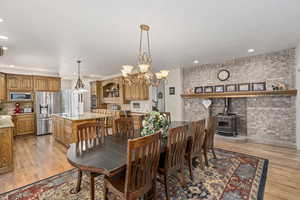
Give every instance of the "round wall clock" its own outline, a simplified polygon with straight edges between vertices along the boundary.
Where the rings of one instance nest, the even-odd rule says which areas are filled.
[[[217,76],[220,81],[224,81],[228,80],[230,76],[230,72],[228,70],[224,69],[223,69],[219,71]]]

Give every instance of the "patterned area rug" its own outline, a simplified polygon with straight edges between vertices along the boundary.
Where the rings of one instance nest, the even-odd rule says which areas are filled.
[[[192,199],[215,200],[248,200],[263,199],[264,188],[266,180],[268,164],[268,160],[244,154],[224,150],[220,149],[216,149],[217,159],[213,159],[212,155],[209,156],[210,167],[202,171],[198,165],[193,169],[194,181],[190,181],[188,169],[185,170],[185,179],[187,182],[187,186],[183,188],[179,183],[178,177],[172,176],[169,177],[171,199],[182,200]],[[63,173],[8,192],[0,195],[0,200],[29,200],[33,199],[46,200],[89,200],[89,182],[88,175],[84,174],[81,191],[77,194],[69,194],[69,191],[76,185],[77,171],[78,170],[74,169]],[[96,200],[102,200],[103,176],[98,176],[96,183]],[[157,199],[165,199],[165,193],[164,186],[158,182],[157,187]],[[111,195],[109,199],[115,199]]]

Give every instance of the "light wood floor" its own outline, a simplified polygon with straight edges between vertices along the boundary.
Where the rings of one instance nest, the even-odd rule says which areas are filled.
[[[25,136],[27,137],[15,138],[14,143],[14,171],[0,176],[0,193],[14,189],[65,171],[71,169],[72,167],[65,158],[66,148],[56,142],[55,142],[52,136],[43,136],[39,137],[33,136]],[[248,143],[235,143],[216,140],[216,147],[238,152],[254,155],[269,159],[269,167],[267,179],[267,184],[265,190],[265,200],[300,200],[300,152],[298,152],[294,149],[283,148],[260,144]]]

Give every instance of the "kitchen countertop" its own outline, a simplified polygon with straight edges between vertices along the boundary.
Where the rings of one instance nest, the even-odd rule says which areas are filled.
[[[88,120],[107,117],[114,116],[112,115],[96,113],[88,112],[83,114],[73,116],[69,116],[71,115],[65,113],[61,113],[53,114],[55,116],[63,118],[68,120],[75,121]]]
[[[0,128],[9,128],[14,127],[14,125],[11,119],[11,116],[7,115],[0,115]]]
[[[11,114],[12,116],[15,115],[31,115],[36,113],[32,112],[30,113],[19,113]]]

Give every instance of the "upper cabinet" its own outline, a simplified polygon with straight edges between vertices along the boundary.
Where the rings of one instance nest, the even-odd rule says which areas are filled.
[[[124,103],[124,94],[123,83],[123,79],[122,77],[118,77],[118,78],[111,79],[102,81],[101,83],[102,87],[102,99],[103,103],[107,103],[122,104]]]
[[[91,82],[90,83],[91,102],[91,108],[93,109],[102,108],[103,104],[102,106],[103,101],[102,96],[102,91],[101,82],[99,81],[93,81]]]
[[[32,76],[24,75],[19,75],[7,74],[7,90],[16,91],[32,91],[33,89],[33,80]]]
[[[35,76],[33,77],[34,83],[34,90],[37,91],[51,91],[53,92],[60,91],[61,86],[61,82],[60,78],[51,77]]]
[[[5,74],[1,73],[0,74],[0,102],[3,101],[7,100],[6,99],[6,81]]]
[[[48,79],[48,90],[51,91],[56,92],[61,90],[61,80],[60,78],[50,77]]]
[[[125,101],[129,101],[144,100],[148,100],[149,98],[149,89],[148,85],[144,82],[143,83],[131,84],[124,84],[125,96]]]

